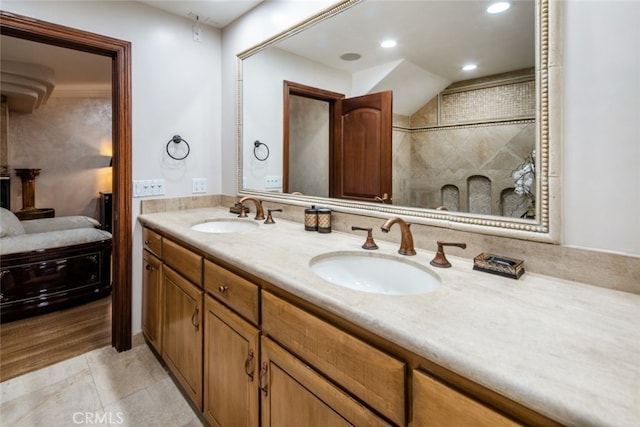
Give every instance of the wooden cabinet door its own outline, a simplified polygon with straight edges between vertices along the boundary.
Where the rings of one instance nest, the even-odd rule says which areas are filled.
[[[148,251],[143,249],[143,267],[142,290],[142,330],[149,343],[160,353],[162,350],[162,286],[162,261]]]
[[[258,368],[259,359],[259,330],[208,295],[205,299],[204,338],[205,353],[204,372],[204,415],[211,425],[221,427],[257,427],[259,422]]]
[[[263,332],[299,358],[303,360],[324,376],[332,380],[368,406],[398,425],[406,425],[406,364],[341,329],[270,293],[262,291],[262,328]]]
[[[490,427],[513,426],[519,425],[510,419],[457,391],[427,374],[414,369],[413,374],[413,418],[410,426],[415,427],[432,426],[436,427],[465,426]]]
[[[262,412],[262,427],[309,427],[358,426],[385,426],[389,424],[313,370],[307,365],[267,338],[261,337],[261,365],[259,381],[260,385]]]
[[[199,409],[202,409],[202,396],[203,360],[202,356],[203,340],[202,319],[203,291],[181,276],[169,267],[165,265],[163,266],[164,312],[162,351],[163,358],[186,392]]]

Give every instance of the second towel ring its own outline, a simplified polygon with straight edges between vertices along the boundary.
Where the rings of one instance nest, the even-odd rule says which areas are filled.
[[[182,160],[186,158],[190,153],[190,147],[187,141],[183,139],[180,135],[174,135],[168,142],[166,146],[166,151],[168,155],[172,158],[176,160]],[[169,147],[172,142],[176,144],[178,144],[182,142],[184,142],[187,148],[187,151],[185,155],[181,157],[177,157],[170,153]]]
[[[261,161],[265,161],[269,156],[270,152],[269,153],[269,148],[266,144],[256,140],[254,143],[254,155],[257,160]],[[267,154],[262,157],[259,156],[257,152],[258,148],[262,145],[266,148],[266,153]]]

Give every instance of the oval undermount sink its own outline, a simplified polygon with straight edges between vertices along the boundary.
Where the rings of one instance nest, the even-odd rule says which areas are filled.
[[[442,284],[441,280],[437,274],[428,268],[413,261],[401,259],[389,255],[366,252],[334,252],[314,257],[309,264],[311,270],[320,277],[336,285],[364,292],[392,295],[413,295],[431,292],[439,288]]]
[[[240,233],[258,229],[258,223],[249,219],[214,219],[197,224],[191,227],[192,230],[208,233]]]

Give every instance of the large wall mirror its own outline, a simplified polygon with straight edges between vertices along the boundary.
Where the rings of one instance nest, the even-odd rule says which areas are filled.
[[[490,1],[386,1],[348,0],[238,55],[238,192],[276,201],[332,206],[336,209],[382,216],[401,215],[413,222],[531,240],[557,242],[559,237],[558,171],[551,169],[559,161],[559,102],[555,76],[560,75],[557,48],[560,6],[546,0],[512,1],[507,11],[489,13]],[[347,123],[356,120],[347,105],[384,93],[390,94],[390,110],[364,106],[366,124],[347,129]],[[371,144],[380,134],[389,136],[390,143]],[[397,43],[392,47],[380,46],[385,39]],[[390,116],[376,122],[376,113]],[[373,133],[373,122],[383,124]]]

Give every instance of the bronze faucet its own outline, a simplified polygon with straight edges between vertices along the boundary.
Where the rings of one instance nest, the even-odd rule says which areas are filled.
[[[367,237],[365,242],[362,246],[363,249],[370,250],[374,250],[378,249],[378,247],[373,238],[372,232],[372,228],[368,227],[362,227],[352,226],[351,229],[353,231],[367,231]]]
[[[400,247],[398,251],[401,255],[407,255],[409,256],[416,255],[413,242],[412,234],[410,230],[410,224],[407,224],[402,218],[394,217],[389,219],[385,222],[381,228],[382,232],[388,233],[390,229],[394,224],[398,223],[400,227],[401,231],[401,240]]]
[[[268,209],[268,213],[267,218],[264,222],[266,224],[275,224],[275,222],[272,216],[272,212],[281,212],[284,210],[280,209]]]
[[[437,241],[437,252],[435,258],[429,263],[433,266],[445,268],[451,267],[450,262],[446,258],[444,251],[444,246],[454,246],[459,247],[466,250],[466,243],[449,243]]]
[[[265,218],[263,209],[262,204],[257,198],[250,196],[246,196],[239,200],[239,204],[244,204],[245,201],[251,201],[255,204],[256,208],[256,215],[254,219],[257,220],[264,220]],[[242,214],[244,210],[242,208],[240,216],[243,216]],[[244,216],[246,216],[245,212]]]

